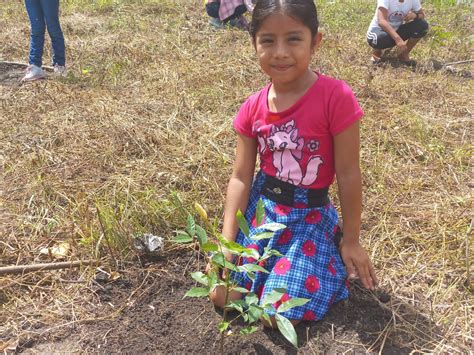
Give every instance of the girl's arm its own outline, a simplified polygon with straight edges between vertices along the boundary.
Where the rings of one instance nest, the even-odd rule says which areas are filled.
[[[388,21],[388,11],[387,9],[382,7],[378,7],[377,12],[377,17],[379,26],[386,32],[390,35],[390,36],[395,42],[400,51],[402,52],[407,50],[405,42],[392,27]]]
[[[228,184],[224,212],[224,216],[223,229],[222,233],[225,238],[229,240],[234,241],[236,237],[238,229],[236,214],[239,208],[244,214],[247,206],[255,169],[257,150],[257,140],[238,134],[236,154],[232,175]]]
[[[359,122],[356,122],[348,128],[334,137],[335,168],[336,172],[342,214],[343,226],[343,236],[341,244],[341,255],[351,279],[358,275],[365,288],[373,289],[377,283],[377,279],[373,268],[367,253],[359,243],[362,203],[362,190],[361,175],[359,163],[359,147],[360,143],[359,132]]]

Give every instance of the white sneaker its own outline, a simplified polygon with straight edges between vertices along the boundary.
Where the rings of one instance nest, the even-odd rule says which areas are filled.
[[[54,73],[56,76],[60,76],[65,77],[67,74],[67,70],[65,66],[60,66],[62,65],[55,64],[54,67]]]
[[[25,76],[23,77],[22,81],[32,81],[45,78],[45,73],[41,68],[37,66],[32,64],[27,67]]]

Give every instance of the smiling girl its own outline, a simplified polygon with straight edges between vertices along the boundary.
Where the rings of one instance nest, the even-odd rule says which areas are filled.
[[[318,25],[317,12],[313,0],[259,0],[255,7],[249,29],[260,67],[269,76],[271,83],[247,99],[234,120],[234,128],[237,133],[237,146],[233,172],[228,185],[223,230],[225,237],[262,254],[265,247],[279,251],[282,255],[269,258],[264,266],[270,273],[258,273],[253,281],[244,274],[233,273],[232,277],[236,283],[257,294],[261,302],[274,288],[285,288],[286,292],[280,303],[295,297],[311,299],[307,304],[281,313],[295,324],[303,320],[317,320],[322,318],[332,304],[348,297],[347,278],[359,277],[365,288],[373,289],[377,282],[374,270],[366,252],[359,242],[362,200],[359,160],[359,121],[363,113],[348,85],[342,81],[331,78],[311,69],[310,63],[321,40]],[[250,236],[259,231],[255,224],[256,205],[261,198],[265,209],[264,223],[277,222],[285,225],[286,229],[276,232],[272,239],[252,240],[239,231],[235,213],[240,209],[252,223]],[[343,222],[343,238],[337,246],[335,236],[338,226],[338,215],[328,196],[328,190],[336,175],[338,184]],[[226,292],[224,287],[218,287],[209,296],[218,307],[225,307]],[[230,301],[241,298],[242,293],[233,291],[229,296]],[[254,178],[257,155],[260,161],[260,170]],[[255,262],[250,257],[241,263]],[[274,326],[274,312],[269,312]]]

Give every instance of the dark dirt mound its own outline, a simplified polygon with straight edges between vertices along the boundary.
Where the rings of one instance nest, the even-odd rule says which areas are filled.
[[[157,260],[145,262],[141,268],[125,271],[122,278],[109,282],[99,282],[94,289],[105,308],[121,310],[114,319],[95,321],[77,328],[58,343],[67,343],[76,338],[74,349],[81,348],[80,352],[109,353],[219,353],[219,337],[216,327],[221,317],[207,299],[183,298],[185,292],[195,284],[188,274],[198,264],[193,252],[181,252]],[[423,334],[430,326],[429,321],[408,307],[399,304],[394,307],[394,300],[385,292],[370,293],[353,284],[350,300],[335,305],[323,321],[300,324],[297,329],[301,353],[338,353],[350,350],[357,353],[376,352],[382,350],[386,354],[408,353],[415,349],[420,349],[435,336]],[[295,349],[276,331],[265,329],[260,324],[260,330],[249,336],[234,335],[227,339],[226,352],[232,354],[252,354],[297,353]],[[408,329],[404,323],[417,325],[412,329]],[[30,351],[41,346],[37,342]],[[233,327],[236,334],[240,325]]]

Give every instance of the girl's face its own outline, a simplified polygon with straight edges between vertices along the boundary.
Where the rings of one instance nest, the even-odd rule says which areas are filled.
[[[321,39],[320,33],[312,37],[310,29],[301,22],[281,12],[278,12],[265,19],[255,36],[254,45],[260,66],[265,73],[270,76],[274,85],[290,85],[296,83],[307,75],[310,62],[313,54]]]

